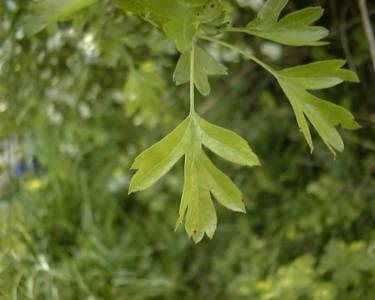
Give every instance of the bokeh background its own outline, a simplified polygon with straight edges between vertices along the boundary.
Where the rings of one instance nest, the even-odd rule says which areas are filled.
[[[72,21],[60,23],[32,37],[27,37],[20,24],[27,13],[28,1],[2,0],[0,4],[0,299],[121,299],[258,299],[375,300],[375,75],[357,1],[350,0],[290,1],[287,11],[313,5],[322,5],[326,12],[320,23],[332,30],[327,47],[284,47],[240,34],[229,34],[227,40],[253,52],[275,67],[284,67],[330,58],[346,58],[350,69],[355,70],[361,79],[361,84],[344,84],[324,92],[325,97],[352,110],[362,127],[359,131],[342,131],[347,149],[335,159],[315,134],[315,153],[310,154],[287,100],[273,79],[259,67],[231,52],[206,44],[207,48],[230,68],[230,76],[212,80],[213,92],[208,98],[198,97],[198,111],[209,121],[234,130],[248,140],[263,162],[262,168],[240,168],[213,157],[216,164],[233,178],[244,193],[248,214],[236,214],[217,206],[219,225],[213,240],[205,239],[195,246],[182,230],[173,232],[182,188],[183,171],[182,161],[156,185],[141,193],[127,195],[131,162],[138,153],[164,136],[186,116],[188,109],[188,87],[174,87],[172,75],[178,56],[172,41],[137,16],[125,15],[110,1],[104,0],[77,14]],[[262,0],[232,0],[237,24],[245,24],[253,17]],[[369,0],[368,13],[375,26],[375,2]],[[139,69],[138,80],[132,80],[131,64]]]

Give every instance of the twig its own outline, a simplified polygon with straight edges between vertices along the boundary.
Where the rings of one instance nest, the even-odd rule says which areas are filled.
[[[362,21],[360,17],[357,17],[345,23],[344,27],[345,31],[347,31],[358,25],[360,23],[362,23]],[[340,33],[336,26],[333,26],[332,30],[331,31],[330,37],[335,37],[339,35]],[[375,8],[370,8],[368,12],[369,17],[370,17],[375,15]]]
[[[372,28],[371,24],[367,7],[366,0],[358,0],[359,7],[361,15],[362,21],[365,31],[369,45],[371,58],[373,65],[374,73],[375,71],[375,41],[374,32]]]
[[[341,10],[340,19],[340,26],[339,24],[340,36],[341,42],[344,53],[348,62],[349,68],[356,73],[358,73],[356,67],[350,47],[346,30],[344,26],[346,22],[346,18],[348,11],[348,6],[346,6]]]

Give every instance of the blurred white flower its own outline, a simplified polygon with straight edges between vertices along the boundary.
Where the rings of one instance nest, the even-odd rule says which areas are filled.
[[[48,119],[52,124],[59,125],[63,122],[63,117],[61,113],[57,111],[54,105],[50,104],[51,105],[47,105],[45,112]]]
[[[82,118],[87,119],[91,117],[92,115],[91,109],[89,105],[87,103],[83,102],[79,103],[78,109],[80,114]]]
[[[270,42],[265,42],[261,44],[261,49],[260,49],[262,54],[269,57],[272,60],[277,60],[281,59],[282,55],[282,51],[283,51],[281,46],[277,44]]]

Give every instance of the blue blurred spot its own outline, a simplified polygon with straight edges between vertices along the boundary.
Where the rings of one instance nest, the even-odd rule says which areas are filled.
[[[20,177],[26,172],[27,168],[26,162],[23,160],[21,161],[17,164],[16,165],[14,168],[14,170],[13,174],[15,178],[19,178]]]

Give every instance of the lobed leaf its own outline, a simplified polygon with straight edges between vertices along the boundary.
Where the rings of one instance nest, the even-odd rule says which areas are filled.
[[[335,59],[337,60],[331,60],[321,61],[299,66],[283,69],[277,73],[281,76],[288,77],[288,80],[294,82],[294,84],[305,88],[311,90],[323,89],[335,86],[345,81],[355,82],[359,82],[357,75],[353,72],[349,70],[344,69],[340,68],[345,64],[345,60]]]
[[[305,116],[307,117],[332,153],[335,155],[335,151],[343,151],[344,147],[344,143],[335,126],[340,125],[347,129],[356,129],[360,127],[354,120],[354,116],[346,109],[340,106],[321,99],[309,93],[302,87],[284,77],[278,79],[281,87],[290,101],[296,116],[298,124],[305,137],[310,147],[311,151],[313,151],[313,145],[309,128]]]
[[[286,5],[288,1],[278,1],[268,0],[260,10],[256,19],[248,24],[245,28],[237,28],[237,30],[286,45],[297,46],[307,45],[308,46],[317,46],[325,44],[325,42],[320,41],[329,34],[328,30],[319,26],[310,26],[316,21],[321,18],[324,10],[320,7],[309,7],[289,14],[278,21],[281,11]]]
[[[211,194],[226,208],[239,212],[246,212],[241,192],[228,176],[227,176],[215,166],[203,151],[201,146],[206,143],[220,155],[232,161],[245,165],[253,165],[260,163],[247,142],[234,133],[206,122],[194,113],[186,119],[173,131],[159,142],[145,151],[137,157],[132,167],[137,170],[131,181],[129,191],[133,192],[145,189],[162,177],[181,157],[185,154],[184,175],[184,187],[179,210],[179,214],[176,224],[176,229],[185,222],[185,229],[189,237],[192,237],[195,242],[199,242],[205,234],[211,239],[216,229],[217,221],[215,209],[211,198]],[[234,148],[238,146],[238,151]]]
[[[185,161],[185,167],[184,186],[179,213],[179,217],[177,221],[176,228],[183,223],[185,217],[185,229],[189,237],[192,237],[195,243],[200,241],[206,232],[208,237],[212,238],[216,229],[217,223],[217,218],[215,209],[212,202],[209,190],[202,185],[201,176],[200,178],[196,160],[194,153],[186,154]]]

